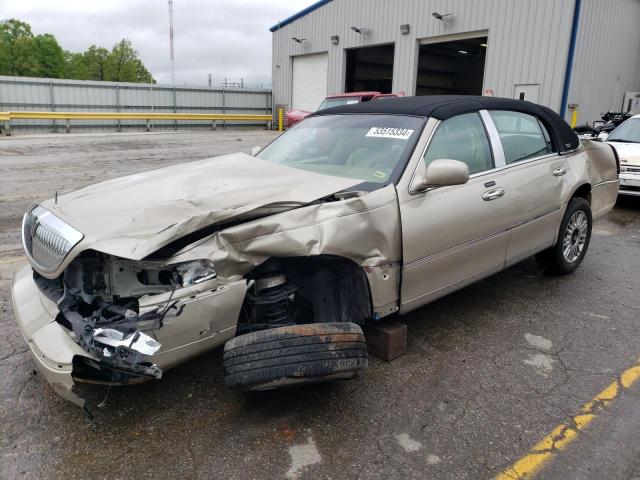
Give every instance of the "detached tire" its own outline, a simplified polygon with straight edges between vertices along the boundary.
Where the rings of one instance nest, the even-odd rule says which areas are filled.
[[[294,385],[355,378],[369,364],[365,339],[361,327],[352,323],[318,323],[275,328],[249,333],[232,339],[224,345],[224,367],[225,383],[229,388],[239,391],[265,390]]]
[[[564,275],[573,272],[581,263],[588,249],[592,230],[592,215],[589,203],[584,198],[572,198],[568,205],[561,223],[557,241],[555,245],[543,251],[536,255],[536,260],[546,273]]]

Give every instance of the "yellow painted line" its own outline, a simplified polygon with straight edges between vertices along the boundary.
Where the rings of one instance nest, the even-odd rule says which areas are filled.
[[[0,264],[6,264],[13,263],[26,260],[26,257],[24,256],[20,256],[16,257],[11,257],[4,259],[0,259]]]
[[[559,425],[549,434],[541,440],[530,450],[528,454],[521,458],[495,477],[498,480],[529,479],[536,475],[553,456],[579,437],[580,433],[595,419],[597,415],[614,401],[621,391],[628,389],[640,378],[640,359],[637,364],[624,371],[619,378],[614,381],[589,402],[583,405],[577,414],[568,421]]]

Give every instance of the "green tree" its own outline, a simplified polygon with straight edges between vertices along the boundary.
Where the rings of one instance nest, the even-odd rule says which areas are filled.
[[[153,78],[151,74],[140,60],[136,59],[134,62],[136,66],[136,82],[149,83],[156,83],[155,79]]]
[[[138,53],[127,38],[114,45],[111,51],[95,45],[90,46],[84,53],[74,53],[63,50],[53,35],[45,34],[34,36],[29,24],[15,19],[0,21],[0,75],[29,76],[55,78],[88,79],[102,81],[143,82],[156,83],[150,73],[138,57]]]
[[[37,76],[49,78],[63,78],[66,69],[64,52],[53,35],[49,34],[36,35],[33,40],[35,47],[34,53],[36,62]]]
[[[30,27],[27,23],[14,19],[11,19],[0,22],[0,74],[11,75],[32,76],[37,74],[37,62],[33,34]]]
[[[64,61],[65,65],[64,78],[83,80],[87,80],[90,79],[89,71],[85,62],[84,55],[81,53],[75,53],[67,51],[64,51]]]
[[[106,61],[106,79],[111,81],[128,82],[135,82],[137,79],[137,66],[136,62],[138,53],[132,47],[130,40],[124,39],[115,44]]]
[[[89,79],[102,81],[107,80],[106,69],[107,59],[109,55],[109,51],[105,48],[92,45],[83,53],[83,59]]]

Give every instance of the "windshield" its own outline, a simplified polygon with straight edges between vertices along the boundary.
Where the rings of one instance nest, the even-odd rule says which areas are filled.
[[[361,97],[357,96],[352,97],[343,97],[329,98],[325,98],[318,108],[318,111],[321,110],[333,107],[352,104],[358,103],[361,101]]]
[[[401,174],[425,123],[423,118],[395,115],[328,115],[308,118],[288,130],[255,156],[264,160],[303,170],[334,176],[359,179],[364,182],[358,187],[363,190],[374,190],[397,180]]]
[[[613,141],[627,143],[640,143],[640,118],[632,118],[625,121],[608,136],[607,141],[609,142]]]

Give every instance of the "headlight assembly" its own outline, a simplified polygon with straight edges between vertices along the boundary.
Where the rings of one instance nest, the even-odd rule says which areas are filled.
[[[179,276],[182,287],[186,287],[201,283],[205,281],[213,279],[217,277],[213,262],[205,259],[183,263],[176,266],[175,269]]]

